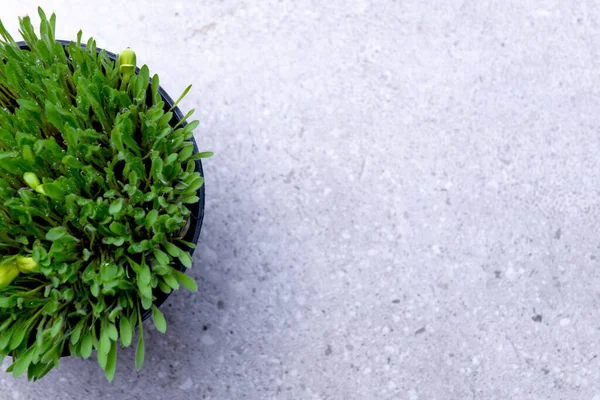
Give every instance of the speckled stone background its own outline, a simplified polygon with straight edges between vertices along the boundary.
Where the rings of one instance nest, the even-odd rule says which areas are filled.
[[[201,124],[195,135],[202,149],[216,151],[216,156],[205,163],[207,199],[205,224],[191,274],[200,284],[199,294],[178,292],[164,305],[169,330],[163,336],[147,323],[147,358],[142,372],[135,373],[133,349],[119,352],[116,380],[109,385],[93,360],[65,359],[60,368],[35,385],[0,374],[0,399],[579,399],[600,400],[600,200],[600,2],[585,0],[488,0],[170,1],[56,1],[2,0],[1,19],[15,32],[17,16],[35,12],[38,3],[58,12],[60,38],[74,38],[79,28],[97,38],[99,46],[118,51],[128,45],[137,51],[139,63],[148,63],[170,93],[178,95],[189,82],[195,86],[182,109],[195,108]]]

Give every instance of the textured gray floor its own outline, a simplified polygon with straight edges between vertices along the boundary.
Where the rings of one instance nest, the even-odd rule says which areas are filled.
[[[182,108],[196,108],[201,123],[196,135],[201,147],[218,154],[205,163],[207,187],[206,219],[192,275],[199,281],[200,293],[175,293],[164,307],[169,327],[165,336],[148,324],[147,362],[139,374],[134,371],[133,350],[121,351],[115,381],[108,385],[95,362],[65,359],[60,369],[35,385],[0,374],[0,399],[41,399],[600,399],[599,227],[600,151],[600,9],[598,1],[373,0],[283,1],[124,1],[80,2],[3,0],[0,17],[13,29],[16,15],[35,14],[34,3],[58,11],[60,37],[73,38],[79,28],[98,39],[99,45],[117,51],[130,44],[161,78],[167,90],[175,95],[191,82],[195,86]]]

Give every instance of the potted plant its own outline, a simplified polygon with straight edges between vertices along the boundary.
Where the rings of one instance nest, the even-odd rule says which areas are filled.
[[[192,256],[202,223],[204,202],[203,174],[200,159],[213,153],[198,151],[192,134],[199,122],[186,122],[193,112],[183,115],[176,106],[190,88],[175,102],[160,88],[158,75],[151,78],[147,65],[136,69],[135,54],[128,48],[118,56],[97,48],[93,38],[82,46],[80,31],[76,42],[55,41],[55,14],[49,18],[39,9],[41,23],[38,38],[28,16],[19,20],[24,42],[16,43],[0,22],[0,362],[8,355],[14,360],[7,370],[16,377],[26,373],[30,380],[38,380],[59,364],[61,356],[88,358],[95,349],[98,362],[110,382],[114,378],[117,346],[130,346],[137,326],[136,369],[140,369],[144,360],[143,320],[151,315],[157,330],[166,331],[166,320],[158,307],[170,292],[181,287],[197,291],[196,283],[184,273],[192,264]]]

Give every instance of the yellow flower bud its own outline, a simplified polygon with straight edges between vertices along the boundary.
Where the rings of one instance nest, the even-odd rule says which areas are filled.
[[[24,181],[33,189],[36,189],[39,185],[40,187],[40,182],[36,174],[31,172],[26,172],[23,176]]]
[[[34,259],[30,257],[18,256],[17,256],[16,260],[16,264],[18,268],[21,272],[26,273],[37,272],[39,268],[38,267],[38,263],[34,261]]]
[[[8,262],[0,265],[0,289],[1,289],[11,284],[14,279],[19,275],[19,271],[14,260]]]
[[[119,57],[120,71],[122,74],[126,74],[130,75],[135,72],[136,62],[136,55],[134,51],[129,48],[127,48],[120,53]]]
[[[129,48],[127,48],[120,53],[119,58],[119,69],[122,76],[121,90],[124,90],[131,76],[135,73],[136,65],[136,55],[134,51]]]

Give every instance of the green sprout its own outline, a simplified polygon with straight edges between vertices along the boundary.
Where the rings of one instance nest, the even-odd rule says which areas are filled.
[[[27,16],[20,20],[20,31],[29,49],[22,50],[0,22],[0,360],[7,356],[13,358],[8,370],[16,377],[26,374],[29,380],[38,380],[58,365],[62,355],[89,358],[94,350],[99,364],[109,381],[115,376],[117,348],[129,346],[137,329],[136,369],[141,368],[144,358],[142,313],[151,313],[156,329],[166,331],[166,319],[153,303],[158,293],[168,293],[181,287],[197,291],[197,284],[178,268],[192,267],[191,252],[195,245],[184,240],[181,233],[192,215],[188,205],[199,203],[198,191],[205,181],[196,168],[196,160],[210,156],[210,152],[197,153],[191,140],[198,121],[187,122],[191,112],[178,122],[173,109],[190,88],[169,109],[159,92],[159,80],[144,64],[137,73],[135,52],[125,49],[115,62],[90,39],[82,46],[81,31],[76,41],[64,46],[55,40],[56,15],[49,18],[39,9],[41,21],[38,35]]]

